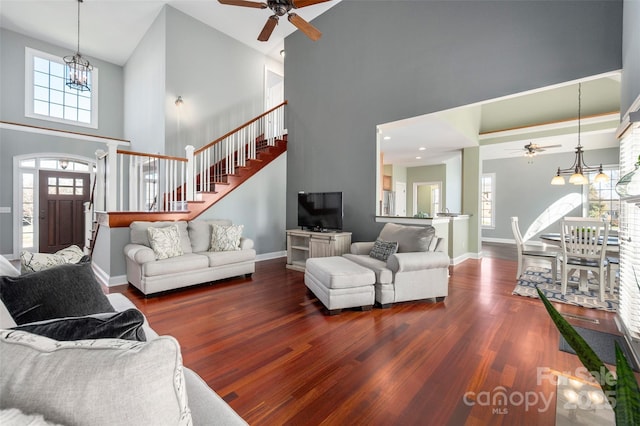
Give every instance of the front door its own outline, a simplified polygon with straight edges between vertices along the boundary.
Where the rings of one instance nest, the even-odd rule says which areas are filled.
[[[89,188],[90,174],[85,174],[56,171],[45,171],[41,170],[39,174],[39,252],[51,253],[75,244],[81,248],[85,246],[84,205],[90,199]]]

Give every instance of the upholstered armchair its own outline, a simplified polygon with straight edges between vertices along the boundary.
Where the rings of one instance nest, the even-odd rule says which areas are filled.
[[[342,256],[374,271],[376,277],[375,290],[375,299],[384,309],[397,302],[435,298],[439,303],[448,295],[448,270],[450,259],[447,253],[446,240],[435,235],[435,229],[431,226],[408,226],[391,223],[387,223],[379,234],[376,242],[356,242],[351,245],[351,253]],[[397,242],[395,253],[392,247]]]

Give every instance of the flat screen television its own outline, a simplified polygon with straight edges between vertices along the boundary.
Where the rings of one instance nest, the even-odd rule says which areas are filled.
[[[301,228],[316,231],[342,230],[343,222],[343,213],[342,192],[317,192],[315,193],[298,193],[298,224]]]

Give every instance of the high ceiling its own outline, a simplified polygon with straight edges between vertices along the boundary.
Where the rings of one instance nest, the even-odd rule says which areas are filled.
[[[84,0],[80,7],[80,51],[86,56],[100,59],[120,65],[124,65],[165,4],[169,5],[271,57],[281,60],[279,53],[284,47],[284,38],[297,29],[285,19],[281,19],[268,42],[257,42],[257,37],[271,13],[269,9],[265,10],[224,5],[215,0]],[[0,0],[0,26],[75,51],[77,42],[77,0]],[[342,0],[334,0],[306,7],[295,12],[309,22]]]
[[[561,144],[563,147],[546,150],[543,154],[572,151],[576,145],[577,113],[577,81],[499,99],[487,101],[446,111],[379,125],[380,135],[392,138],[380,141],[385,163],[407,166],[438,164],[456,155],[463,148],[481,145],[482,158],[500,158],[523,155],[523,146],[530,142],[545,145]],[[268,42],[257,42],[257,36],[272,11],[223,5],[216,0],[84,0],[80,7],[81,28],[80,49],[84,55],[121,65],[125,64],[133,51],[165,5],[169,5],[192,17],[277,60],[282,60],[279,53],[284,47],[284,38],[297,29],[283,18]],[[0,26],[75,51],[77,42],[77,0],[0,0]],[[583,79],[582,102],[582,117],[603,114],[619,110],[620,96],[620,77],[619,72]],[[617,145],[614,134],[619,118],[615,115],[583,120],[582,144],[588,149]],[[304,8],[296,11],[309,22],[342,0],[333,0]],[[538,125],[561,121],[554,125],[547,124],[541,129]]]
[[[456,156],[464,148],[481,146],[481,157],[487,159],[506,158],[524,155],[524,144],[533,143],[541,146],[562,145],[537,154],[541,155],[573,151],[577,144],[578,84],[581,83],[581,143],[587,150],[618,146],[615,131],[619,123],[620,87],[620,72],[614,72],[581,80],[466,106],[389,123],[379,124],[378,129],[381,137],[380,148],[384,155],[384,163],[410,167],[438,164]]]

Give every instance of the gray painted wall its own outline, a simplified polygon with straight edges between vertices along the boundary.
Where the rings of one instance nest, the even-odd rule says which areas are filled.
[[[166,138],[166,155],[185,156],[184,147],[190,144],[197,148],[203,146],[258,115],[264,112],[264,84],[265,66],[268,61],[265,56],[234,39],[171,7],[166,6],[166,98],[165,102]],[[178,94],[184,98],[184,105],[178,113],[175,103]]]
[[[165,98],[165,72],[166,54],[165,49],[166,29],[166,7],[159,14],[130,57],[124,67],[124,121],[125,137],[131,141],[131,150],[140,152],[159,153],[165,153]]]
[[[376,173],[376,125],[601,73],[621,68],[622,2],[600,1],[524,2],[484,1],[431,1],[427,2],[389,1],[363,2],[346,0],[313,21],[324,34],[315,44],[297,31],[285,39],[287,55],[285,61],[285,96],[290,102],[287,121],[290,137],[287,182],[287,225],[296,226],[296,195],[297,191],[344,191],[345,229],[353,232],[353,241],[374,239],[382,226],[374,222]],[[473,181],[463,175],[463,192],[469,184],[477,202],[477,173]],[[471,200],[462,195],[464,213],[477,213],[477,206],[467,210]],[[470,232],[480,235],[477,225],[470,223]],[[476,240],[469,245],[472,250],[479,244]]]
[[[631,105],[640,94],[640,1],[636,0],[625,0],[623,5],[624,9],[623,27],[622,58],[622,62],[624,70],[621,83],[621,104],[620,109],[622,116],[626,113]]]
[[[99,113],[97,129],[67,125],[50,121],[28,118],[24,116],[25,106],[25,47],[29,47],[45,52],[61,56],[71,53],[66,49],[4,29],[0,29],[0,120],[50,128],[118,138],[123,138],[123,119],[122,115],[123,101],[123,72],[122,67],[92,58],[88,58],[99,70]],[[88,158],[95,158],[96,149],[105,149],[105,144],[3,129],[0,132],[0,207],[11,207],[12,213],[0,213],[0,254],[9,254],[14,252],[13,244],[13,157],[20,155],[39,153],[57,153],[72,154]]]
[[[563,153],[536,156],[531,164],[526,157],[482,161],[483,173],[495,173],[496,181],[496,229],[482,229],[482,238],[514,239],[511,229],[510,217],[518,215],[521,231],[524,235],[526,230],[547,207],[569,193],[575,193],[582,194],[582,187],[566,183],[562,186],[551,186],[550,182],[558,167],[569,167],[575,159],[575,153]],[[584,155],[584,161],[589,165],[596,165],[601,162],[605,165],[618,165],[619,149],[615,148],[592,150],[586,148]],[[555,222],[542,232],[559,232],[559,223]],[[583,216],[581,207],[571,211],[567,216]]]

